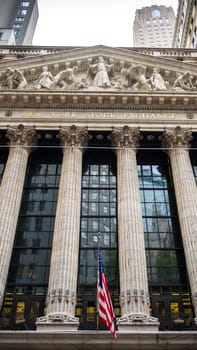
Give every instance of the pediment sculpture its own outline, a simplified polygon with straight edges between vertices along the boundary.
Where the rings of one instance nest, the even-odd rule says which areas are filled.
[[[197,78],[188,71],[184,72],[174,72],[170,78],[165,76],[165,73],[158,67],[147,66],[140,64],[131,64],[123,68],[114,63],[112,59],[108,59],[101,56],[93,59],[84,67],[79,66],[76,64],[72,66],[65,65],[65,69],[55,73],[46,65],[42,67],[42,71],[33,79],[28,79],[28,75],[23,72],[22,70],[9,67],[0,74],[0,89],[19,90],[27,89],[42,90],[72,90],[83,89],[92,91],[97,90],[113,90],[146,91],[164,91],[168,90],[181,91],[196,91],[197,87]]]

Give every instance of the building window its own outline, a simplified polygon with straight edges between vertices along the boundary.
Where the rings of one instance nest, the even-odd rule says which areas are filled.
[[[160,10],[156,9],[154,9],[151,11],[152,17],[160,17]]]
[[[16,22],[13,26],[13,28],[22,28],[23,26],[23,24],[17,23]]]
[[[49,274],[50,260],[55,217],[58,190],[61,167],[62,155],[61,151],[52,149],[42,149],[31,154],[28,165],[21,206],[16,233],[12,257],[11,260],[5,294],[4,304],[1,317],[4,329],[35,329],[35,318],[43,315]],[[15,306],[20,300],[24,305],[24,314],[22,320],[25,320],[25,324],[17,322],[20,317]]]
[[[27,10],[21,9],[18,11],[18,15],[21,16],[25,16],[27,14]]]
[[[0,158],[0,185],[1,183],[1,179],[2,181],[3,174],[5,167],[7,159],[8,153],[6,149],[2,148],[1,147]]]
[[[20,35],[21,31],[19,30],[15,30],[14,33],[15,33],[15,37],[18,38]]]
[[[22,1],[20,5],[23,7],[29,7],[30,3],[29,1]]]
[[[16,17],[15,21],[18,22],[24,22],[24,17]]]
[[[81,211],[80,249],[79,259],[78,288],[78,302],[76,310],[78,316],[82,316],[80,329],[96,329],[96,289],[97,279],[98,257],[98,232],[101,232],[100,246],[103,258],[105,271],[113,301],[116,314],[119,315],[120,309],[115,305],[119,304],[118,275],[117,231],[116,174],[116,160],[112,151],[108,152],[107,150],[102,151],[89,151],[85,154],[83,162],[82,188]]]
[[[188,318],[193,319],[191,301],[189,295],[189,288],[187,284],[186,267],[177,211],[176,209],[175,196],[172,185],[168,161],[165,155],[158,151],[152,152],[145,151],[138,154],[138,170],[141,196],[142,212],[144,224],[144,232],[148,273],[148,279],[150,291],[152,309],[153,315],[160,318],[160,329],[163,330],[167,328],[172,330],[177,328],[174,322],[174,317],[184,319],[185,325]],[[176,313],[171,306],[176,304]],[[188,307],[184,308],[187,303]]]

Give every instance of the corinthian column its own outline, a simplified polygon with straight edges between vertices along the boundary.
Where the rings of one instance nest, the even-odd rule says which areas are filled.
[[[190,161],[188,149],[190,145],[189,143],[192,138],[192,132],[188,129],[183,129],[179,126],[174,129],[165,129],[161,138],[163,142],[164,146],[168,148],[168,153],[170,158],[175,192],[182,237],[188,273],[192,295],[193,305],[196,319],[195,320],[197,323],[197,189],[192,167]]]
[[[73,125],[69,128],[60,129],[60,138],[63,148],[63,159],[56,215],[52,252],[50,273],[48,290],[47,311],[45,316],[38,319],[37,324],[37,329],[77,329],[79,321],[74,317],[75,313],[78,268],[79,241],[80,223],[81,182],[82,168],[82,162],[83,148],[87,143],[87,138],[88,134],[86,128],[78,128]]]
[[[10,142],[9,154],[2,180],[0,188],[0,303],[2,304],[5,286],[6,284],[13,245],[20,207],[27,164],[29,154],[31,150],[31,146],[35,145],[37,140],[36,131],[33,129],[27,129],[22,124],[15,128],[8,128],[7,132],[7,136]]]
[[[121,311],[122,315],[118,321],[119,330],[135,330],[143,327],[143,330],[158,329],[158,324],[157,319],[150,317],[149,310],[149,299],[146,262],[143,226],[140,197],[137,171],[136,154],[136,149],[138,146],[140,138],[140,133],[138,129],[130,129],[127,125],[120,129],[114,129],[111,136],[112,140],[112,144],[116,149],[118,173],[118,228],[119,250],[119,264],[120,286],[120,295]]]

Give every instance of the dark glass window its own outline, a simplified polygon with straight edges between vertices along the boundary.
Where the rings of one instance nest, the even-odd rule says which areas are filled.
[[[48,282],[53,232],[60,175],[61,168],[62,154],[61,150],[43,148],[38,151],[32,153],[29,160],[21,205],[12,257],[10,265],[3,309],[2,313],[3,321],[3,327],[7,328],[22,329],[30,329],[35,328],[35,318],[44,314],[44,307]],[[19,319],[25,320],[22,324]],[[32,309],[34,304],[35,309]]]
[[[190,153],[190,156],[193,169],[194,174],[196,181],[197,184],[197,152],[194,150],[193,149]]]
[[[177,329],[175,320],[179,318],[183,319],[182,328],[189,329],[194,326],[188,320],[192,320],[192,309],[187,280],[186,266],[179,223],[171,174],[169,161],[164,152],[152,151],[141,151],[138,155],[138,170],[141,198],[142,211],[144,226],[144,233],[146,252],[148,275],[148,279],[150,291],[152,312],[154,316],[159,317],[161,325],[161,329]],[[184,307],[187,303],[188,308]]]
[[[8,150],[2,147],[0,147],[0,185],[1,183],[1,182],[3,174],[6,164],[8,154]]]
[[[100,246],[106,275],[110,291],[116,308],[118,297],[118,268],[117,245],[117,237],[116,178],[116,161],[113,152],[103,151],[88,151],[84,157],[83,164],[82,187],[81,212],[80,252],[79,263],[78,290],[78,302],[76,310],[78,316],[81,316],[81,322],[80,327],[86,329],[96,329],[96,297],[97,281],[98,259],[98,232],[101,232]],[[119,309],[117,305],[117,313]]]

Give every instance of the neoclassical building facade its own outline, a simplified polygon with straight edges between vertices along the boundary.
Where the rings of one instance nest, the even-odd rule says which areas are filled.
[[[0,250],[0,345],[5,349],[89,349],[93,346],[97,349],[186,349],[197,349],[197,191],[196,187],[197,167],[197,70],[195,50],[169,50],[114,48],[102,46],[69,48],[10,48],[0,50]],[[113,340],[108,331],[99,324],[97,314],[98,232],[105,270],[115,311],[118,340]]]

